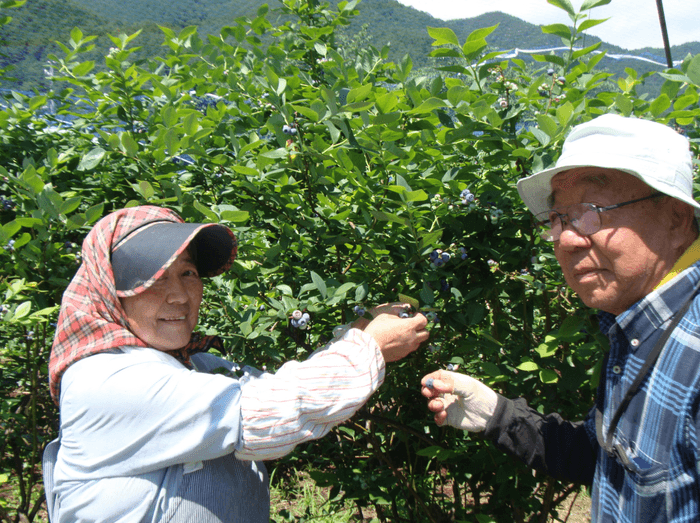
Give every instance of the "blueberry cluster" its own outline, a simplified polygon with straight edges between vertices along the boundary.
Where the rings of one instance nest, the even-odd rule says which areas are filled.
[[[26,339],[29,340],[33,340],[34,338],[34,331],[28,331],[26,335]]]
[[[471,193],[469,189],[465,189],[461,192],[460,196],[462,203],[466,205],[475,201],[475,196]]]
[[[436,249],[431,252],[429,257],[433,268],[437,268],[441,267],[447,263],[451,258],[450,254],[439,249]]]
[[[364,316],[364,315],[366,312],[366,310],[362,307],[360,305],[356,305],[353,310],[355,314],[356,314],[359,316]]]
[[[466,260],[468,257],[468,255],[465,247],[460,247],[461,257],[462,260]]]
[[[299,310],[295,310],[291,316],[291,323],[292,327],[297,328],[303,330],[307,329],[310,321],[310,315],[307,313]]]
[[[5,199],[1,197],[0,198],[0,205],[2,205],[3,210],[8,211],[12,210],[16,206],[15,202],[9,199]]]
[[[9,241],[4,247],[5,250],[11,251],[11,252],[15,250],[14,246],[15,242],[15,240],[9,240]]]
[[[289,125],[285,124],[282,128],[282,132],[286,134],[292,135],[296,135],[298,131],[296,125],[296,124]]]

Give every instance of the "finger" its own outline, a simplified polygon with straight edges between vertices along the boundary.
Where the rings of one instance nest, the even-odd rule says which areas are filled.
[[[445,406],[444,401],[440,398],[434,398],[428,402],[428,408],[431,412],[438,413],[444,411],[445,411]]]
[[[436,414],[435,413],[434,419],[437,425],[440,426],[444,425],[447,420],[447,412],[443,411]]]

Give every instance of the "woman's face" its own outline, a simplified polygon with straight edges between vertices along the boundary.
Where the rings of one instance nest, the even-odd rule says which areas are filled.
[[[135,296],[120,299],[132,332],[151,347],[163,351],[169,351],[183,348],[190,340],[191,334],[198,321],[198,314],[203,294],[203,285],[191,256],[186,249],[154,284],[145,291]]]

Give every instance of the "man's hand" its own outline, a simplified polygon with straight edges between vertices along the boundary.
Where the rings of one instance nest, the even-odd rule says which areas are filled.
[[[484,431],[489,420],[495,412],[498,396],[492,389],[475,379],[463,374],[440,370],[427,375],[421,380],[422,389],[420,393],[429,399],[428,408],[434,415],[435,422],[440,426],[446,423],[451,426],[472,432],[479,432]]]
[[[396,314],[379,313],[363,330],[372,336],[378,344],[387,363],[399,360],[417,349],[419,345],[428,339],[429,334],[426,329],[427,321],[424,315],[418,314],[412,317],[401,318]]]

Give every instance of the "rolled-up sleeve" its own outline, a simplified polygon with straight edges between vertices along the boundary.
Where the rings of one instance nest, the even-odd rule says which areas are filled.
[[[358,329],[350,329],[339,340],[317,351],[307,361],[286,363],[274,374],[265,374],[261,377],[247,381],[241,388],[241,439],[236,450],[237,458],[247,460],[261,460],[274,459],[288,454],[300,443],[322,437],[336,425],[348,419],[362,406],[384,381],[385,363],[378,345],[372,337]]]

